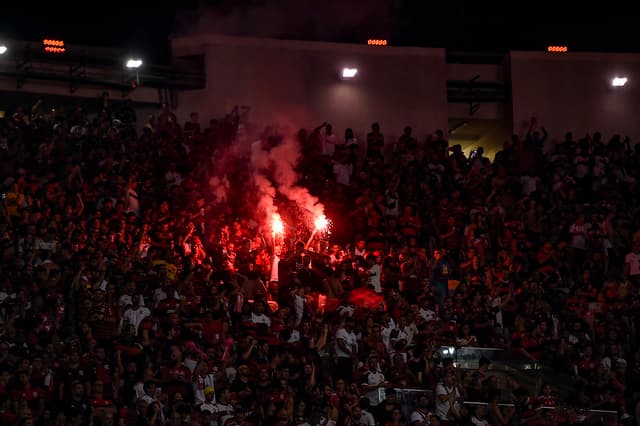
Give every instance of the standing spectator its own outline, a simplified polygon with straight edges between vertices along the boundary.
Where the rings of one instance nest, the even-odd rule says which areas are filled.
[[[455,381],[456,379],[454,374],[448,371],[436,387],[436,396],[435,413],[441,422],[456,422],[462,415],[460,403],[461,395]]]
[[[637,285],[640,284],[640,242],[633,242],[633,249],[625,257],[625,276],[635,284]]]
[[[140,325],[145,318],[149,317],[151,313],[149,309],[141,304],[142,294],[137,293],[132,296],[132,304],[125,307],[123,318],[120,325],[120,331],[122,332],[123,328],[127,326],[133,326],[134,334],[137,336],[139,332]]]
[[[349,382],[353,381],[355,362],[357,362],[358,344],[356,336],[354,332],[354,321],[351,317],[347,317],[344,321],[343,325],[338,329],[335,335],[335,351],[337,358],[337,363],[336,367],[339,377]]]

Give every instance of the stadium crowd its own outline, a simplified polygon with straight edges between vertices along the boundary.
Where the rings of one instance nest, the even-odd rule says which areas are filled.
[[[264,229],[245,156],[232,153],[244,126],[234,114],[202,125],[196,112],[182,125],[166,105],[142,126],[131,103],[115,106],[105,93],[95,111],[57,106],[51,113],[41,101],[31,108],[16,107],[0,121],[0,164],[3,183],[0,217],[0,422],[4,425],[341,425],[536,425],[580,422],[570,409],[540,410],[542,406],[616,410],[620,420],[634,417],[640,394],[640,357],[637,331],[640,318],[640,202],[637,189],[640,149],[618,136],[595,134],[552,141],[534,119],[490,160],[480,148],[466,156],[459,145],[450,146],[442,131],[416,138],[408,126],[397,139],[383,133],[377,122],[360,142],[349,128],[341,138],[328,123],[296,134],[302,156],[298,168],[300,182],[324,203],[333,228],[312,234],[289,200],[277,201],[287,230],[277,239]],[[523,387],[516,375],[494,373],[490,359],[480,357],[477,368],[462,368],[440,348],[493,347],[570,377],[574,391],[562,399],[552,382]],[[260,144],[268,150],[283,142],[273,129],[263,134]],[[403,389],[422,390],[407,408]]]

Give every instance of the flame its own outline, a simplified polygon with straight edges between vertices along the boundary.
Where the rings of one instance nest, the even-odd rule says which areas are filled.
[[[315,226],[317,231],[322,231],[328,226],[328,222],[327,218],[323,215],[321,215],[315,218]]]
[[[272,216],[272,231],[274,235],[277,234],[283,234],[284,232],[284,225],[280,216],[278,213],[273,213]]]

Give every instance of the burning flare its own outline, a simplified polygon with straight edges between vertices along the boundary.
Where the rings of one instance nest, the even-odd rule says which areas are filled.
[[[315,225],[316,231],[323,231],[328,225],[328,221],[325,215],[321,215],[315,218]]]
[[[274,235],[279,234],[283,234],[284,232],[284,225],[280,216],[278,213],[273,213],[272,216],[272,231]]]

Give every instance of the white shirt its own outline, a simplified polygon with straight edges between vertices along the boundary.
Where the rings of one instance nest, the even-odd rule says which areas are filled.
[[[478,419],[477,417],[473,416],[471,418],[471,423],[475,426],[489,426],[489,424],[486,420],[482,419]]]
[[[125,294],[121,296],[119,300],[119,304],[121,308],[124,308],[128,305],[133,305],[132,295],[130,295]],[[143,299],[139,301],[141,306],[145,306],[144,301]]]
[[[440,400],[439,395],[448,395],[452,393],[450,392],[455,392],[456,399],[460,397],[458,390],[454,387],[448,387],[441,382],[439,382],[436,387],[436,397],[435,412],[437,417],[441,420],[447,420],[450,407],[450,403],[447,399],[444,402]]]
[[[138,329],[140,324],[146,317],[150,316],[150,310],[144,306],[140,306],[136,309],[131,308],[125,311],[121,325],[120,329],[122,330],[122,327],[126,321],[127,322],[133,325],[135,329],[135,335],[138,336]]]
[[[392,350],[391,349],[391,340],[390,336],[392,331],[396,329],[396,325],[393,319],[390,319],[389,323],[385,325],[382,326],[381,330],[381,334],[383,342],[384,343],[387,350],[388,351]]]
[[[405,326],[402,330],[407,340],[407,346],[411,346],[413,344],[413,340],[414,336],[418,333],[418,329],[415,323],[413,321],[412,323]]]
[[[388,190],[385,193],[387,208],[386,214],[389,216],[398,217],[400,212],[399,205],[399,197],[397,192],[392,192]]]
[[[200,410],[201,412],[207,410],[211,412],[213,415],[215,408],[215,402],[207,403],[208,402],[203,402],[200,406]]]
[[[290,336],[288,340],[288,343],[295,343],[300,342],[300,335],[299,331],[294,329],[293,331],[292,329]]]
[[[221,416],[221,420],[222,421],[218,422],[218,426],[222,426],[224,424],[223,422],[225,415],[232,415],[234,412],[234,407],[231,405],[218,402],[214,405],[214,409],[213,414],[218,414]]]
[[[201,408],[206,406],[213,414],[213,404],[215,404],[215,399],[209,404],[205,405],[206,397],[205,399],[204,390],[205,388],[210,387],[215,388],[215,379],[213,373],[208,373],[203,376],[197,375],[194,377],[193,384],[193,388],[195,400],[196,405],[202,404]],[[209,409],[209,405],[211,406]]]
[[[430,308],[424,309],[426,308],[421,307],[419,311],[419,314],[421,318],[425,321],[429,322],[436,319],[436,313]]]
[[[160,304],[159,303],[168,298],[168,295],[164,288],[160,287],[154,291],[154,297],[153,295],[154,304],[156,307]],[[175,290],[171,289],[173,298],[177,300],[181,300],[181,297],[179,295]]]
[[[352,358],[352,355],[347,353],[342,349],[338,343],[338,340],[342,339],[348,348],[352,348],[357,347],[357,338],[354,332],[348,332],[343,326],[337,330],[335,337],[336,337],[335,349],[337,357],[348,358]]]
[[[528,196],[537,189],[537,178],[526,175],[520,177],[520,182],[522,186],[522,192]]]
[[[318,421],[317,425],[315,426],[336,426],[337,424],[335,420],[327,419],[326,417],[322,416]]]
[[[570,226],[569,231],[572,236],[572,240],[571,247],[584,250],[586,249],[586,240],[585,236],[587,231],[587,224],[579,225],[575,223]]]
[[[332,135],[324,135],[324,137],[322,143],[322,155],[329,156],[333,156],[335,151],[336,138],[335,134],[330,134]]]
[[[418,409],[412,412],[409,419],[409,425],[412,425],[417,422],[422,423],[426,421],[428,421],[428,419],[432,414],[429,412]]]
[[[498,311],[495,311],[495,319],[496,323],[502,327],[503,325],[503,316],[502,311],[500,308],[502,304],[502,301],[500,296],[496,296],[490,300],[490,307]]]
[[[347,306],[341,305],[335,310],[342,316],[346,315],[350,317],[353,316],[353,315],[355,311],[355,307],[351,306]]]
[[[264,314],[260,314],[252,313],[251,316],[251,322],[255,323],[256,324],[266,324],[268,328],[269,327],[271,326],[271,322],[270,318],[266,315]]]
[[[293,301],[294,307],[295,317],[295,325],[298,326],[300,325],[303,316],[304,310],[304,297],[300,296],[301,295],[296,294]]]
[[[382,293],[381,282],[381,270],[380,266],[376,263],[368,271],[368,284],[372,286],[375,292],[379,294]]]
[[[336,182],[342,185],[346,186],[350,186],[350,181],[353,171],[353,166],[350,164],[345,164],[337,163],[333,165],[333,171],[336,177]]]
[[[631,252],[626,255],[625,260],[625,264],[627,264],[629,269],[629,276],[635,276],[640,274],[640,254],[633,253],[635,252]]]
[[[366,379],[362,385],[367,386],[378,386],[382,385],[386,381],[385,377],[383,373],[379,371],[373,371],[369,370],[365,374]],[[375,406],[379,404],[378,389],[374,389],[364,394],[364,397],[368,398],[372,406]],[[361,419],[362,422],[362,416]]]
[[[354,254],[357,258],[357,256],[362,256],[360,257],[366,258],[367,254],[368,254],[365,248],[361,250],[357,248],[355,248],[354,250]]]
[[[375,426],[375,420],[372,414],[365,410],[361,410],[361,416],[359,420],[359,421],[361,425],[370,426]]]
[[[139,204],[137,191],[134,189],[129,187],[127,190],[127,206],[128,204],[127,212],[133,212],[137,217],[139,214]]]

